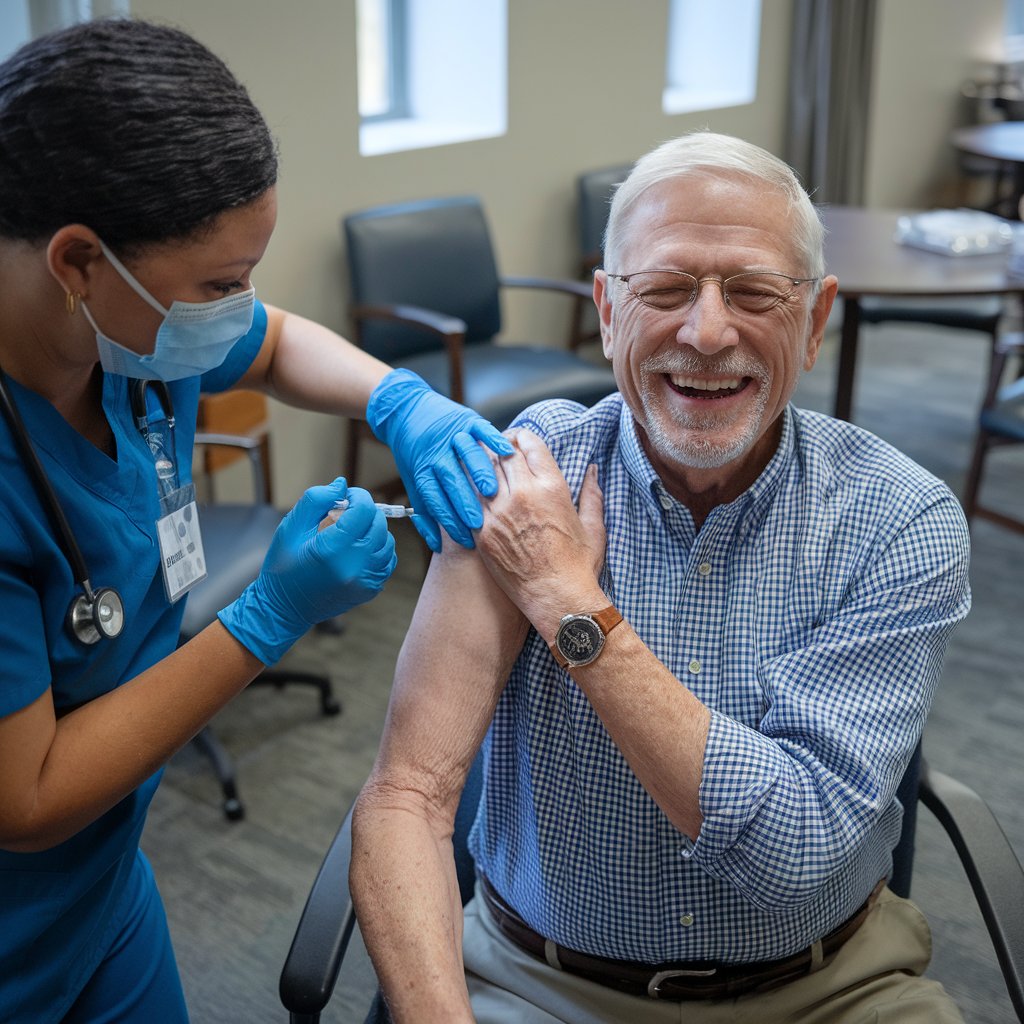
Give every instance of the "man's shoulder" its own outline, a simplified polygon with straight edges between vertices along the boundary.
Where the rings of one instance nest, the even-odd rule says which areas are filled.
[[[589,408],[577,402],[563,399],[550,399],[532,405],[518,415],[511,426],[531,430],[545,441],[557,461],[577,453],[593,453],[598,449],[616,441],[619,433],[623,404],[621,396],[617,391]]]
[[[868,505],[892,508],[895,502],[909,508],[949,502],[959,509],[959,504],[949,487],[941,480],[894,446],[866,429],[825,414],[798,408],[795,412],[797,454],[805,479],[827,494],[857,497]]]

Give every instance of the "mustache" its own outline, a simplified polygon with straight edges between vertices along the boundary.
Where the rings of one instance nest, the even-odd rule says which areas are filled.
[[[655,355],[643,361],[640,368],[643,372],[692,376],[715,376],[765,378],[769,375],[765,364],[753,356],[732,352],[722,356],[706,357],[696,353],[679,353]]]

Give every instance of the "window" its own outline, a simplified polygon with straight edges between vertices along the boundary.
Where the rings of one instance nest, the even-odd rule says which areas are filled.
[[[129,14],[129,0],[66,0],[56,3],[51,0],[1,0],[0,5],[0,61],[4,60],[23,44],[31,39],[51,31],[94,18],[117,15],[124,16]]]
[[[20,46],[31,38],[31,34],[27,7],[23,4],[17,3],[10,4],[0,4],[0,61],[5,60]]]
[[[393,119],[408,115],[406,26],[405,22],[406,0],[358,0],[357,13],[357,27],[359,112],[362,121]]]
[[[1016,63],[1024,60],[1024,0],[1005,0],[1004,13],[1004,40],[1005,58],[1007,63]]]
[[[696,0],[670,0],[666,85],[663,95],[663,111],[672,114],[752,103],[756,97],[757,72],[760,37],[760,0],[719,0],[714,4]]]
[[[360,154],[373,155],[504,135],[507,125],[507,0],[358,0],[357,31],[359,74]]]

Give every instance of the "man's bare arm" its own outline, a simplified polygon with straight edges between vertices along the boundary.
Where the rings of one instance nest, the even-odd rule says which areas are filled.
[[[384,733],[376,764],[358,800],[353,820],[353,850],[350,882],[362,933],[396,1024],[472,1021],[462,962],[462,913],[451,845],[454,816],[466,775],[493,715],[494,708],[527,632],[526,620],[493,581],[475,552],[454,547],[446,540],[445,552],[433,560],[398,662]]]

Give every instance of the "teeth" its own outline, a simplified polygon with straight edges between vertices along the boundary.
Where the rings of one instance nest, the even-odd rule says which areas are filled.
[[[690,388],[698,390],[713,392],[722,389],[737,389],[741,383],[741,378],[734,378],[715,380],[709,380],[669,374],[669,378],[674,386],[681,388]]]

